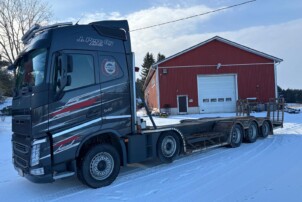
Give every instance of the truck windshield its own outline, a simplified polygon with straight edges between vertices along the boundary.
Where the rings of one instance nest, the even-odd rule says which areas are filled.
[[[24,55],[20,60],[18,63],[17,67],[16,88],[18,90],[23,87],[29,87],[37,86],[41,85],[44,81],[45,75],[45,70],[46,60],[47,50],[45,49],[38,49]]]

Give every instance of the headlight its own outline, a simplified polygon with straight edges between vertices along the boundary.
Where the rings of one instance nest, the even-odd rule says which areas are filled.
[[[44,168],[36,168],[38,169],[34,169],[30,170],[30,173],[33,175],[44,175]]]
[[[31,166],[34,166],[39,164],[40,154],[40,144],[37,144],[33,145],[31,153]]]

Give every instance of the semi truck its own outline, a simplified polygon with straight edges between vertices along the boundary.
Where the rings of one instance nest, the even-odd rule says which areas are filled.
[[[157,126],[148,112],[153,126],[145,126],[143,118],[137,116],[136,109],[136,98],[134,54],[131,49],[131,45],[128,22],[124,20],[119,21],[101,21],[83,25],[68,23],[61,23],[48,26],[35,25],[21,38],[25,45],[24,49],[10,68],[16,71],[16,82],[12,104],[12,157],[14,166],[18,173],[32,182],[41,183],[53,182],[58,179],[75,176],[82,182],[92,188],[97,188],[109,185],[116,179],[122,166],[133,163],[141,162],[151,159],[158,159],[164,163],[170,163],[181,155],[189,154],[195,151],[221,146],[239,147],[242,142],[254,143],[258,137],[264,138],[273,133],[273,129],[276,125],[269,117],[257,118],[252,116],[224,118],[205,118],[193,120],[183,120],[178,124],[162,126]]]

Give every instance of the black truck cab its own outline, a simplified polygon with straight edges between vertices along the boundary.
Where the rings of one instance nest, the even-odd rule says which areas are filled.
[[[59,177],[75,173],[75,160],[81,151],[81,144],[85,144],[85,140],[101,133],[110,135],[109,141],[115,142],[121,151],[126,149],[121,137],[133,132],[135,119],[132,115],[135,108],[134,100],[130,98],[135,94],[133,78],[134,71],[133,54],[131,50],[129,30],[127,21],[103,21],[91,23],[87,25],[74,25],[67,23],[58,24],[46,27],[37,26],[30,30],[24,35],[23,40],[26,45],[24,51],[20,54],[13,67],[17,73],[15,93],[13,100],[13,114],[12,125],[13,135],[12,139],[13,149],[13,162],[19,173],[36,182],[50,182]]]

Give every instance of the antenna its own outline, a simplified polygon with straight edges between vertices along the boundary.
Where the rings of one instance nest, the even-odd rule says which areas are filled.
[[[78,25],[79,21],[83,18],[81,16],[79,19],[75,24],[76,25]]]

